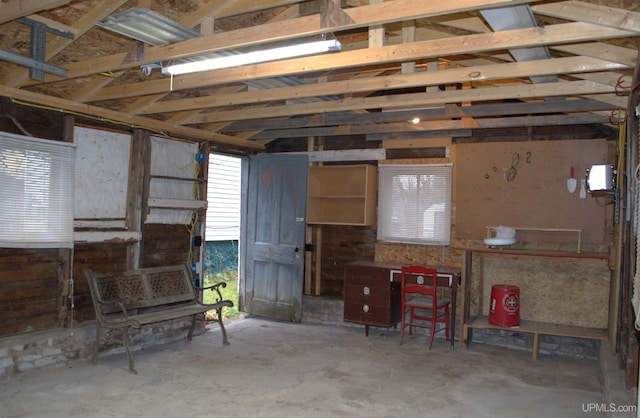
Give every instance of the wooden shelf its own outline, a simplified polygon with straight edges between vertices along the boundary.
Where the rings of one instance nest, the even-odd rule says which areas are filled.
[[[477,316],[469,319],[465,324],[465,327],[483,329],[502,329],[517,332],[537,333],[540,334],[561,336],[577,338],[582,338],[604,340],[608,340],[608,334],[606,329],[601,329],[557,324],[544,322],[525,320],[520,320],[520,327],[500,327],[489,324],[487,316]]]
[[[512,227],[513,230],[518,231],[523,231],[544,232],[553,233],[560,232],[564,234],[567,233],[577,233],[577,247],[576,252],[580,254],[581,250],[582,235],[583,229],[577,229],[553,228],[523,227]],[[491,238],[491,231],[499,227],[491,226],[487,226],[487,238]]]
[[[376,220],[377,172],[376,167],[372,165],[360,164],[358,165],[343,165],[315,166],[309,167],[308,178],[307,217],[307,223],[312,224],[353,225],[370,226],[375,224]]]
[[[494,326],[489,324],[487,316],[480,315],[483,311],[483,301],[481,297],[475,315],[471,315],[472,287],[471,283],[473,258],[474,254],[489,256],[507,257],[515,259],[522,257],[552,257],[565,259],[570,262],[584,260],[609,260],[610,255],[606,253],[541,250],[532,250],[524,248],[516,248],[502,249],[486,247],[482,248],[469,248],[465,249],[463,260],[461,300],[461,346],[466,347],[472,340],[472,329],[502,329],[511,331],[532,333],[534,337],[533,358],[537,357],[539,334],[602,340],[609,341],[610,348],[613,348],[612,342],[615,334],[611,313],[618,310],[612,310],[611,299],[609,303],[609,323],[606,329],[575,326],[571,326],[553,323],[528,320],[521,320],[519,327],[511,328]],[[477,288],[482,292],[484,279],[483,272],[479,272]]]
[[[465,329],[471,328],[482,329],[497,329],[506,330],[514,332],[522,332],[534,334],[532,358],[536,360],[540,334],[579,338],[593,339],[606,341],[608,338],[608,331],[604,329],[574,326],[535,321],[523,320],[520,321],[520,326],[516,327],[500,327],[489,324],[487,316],[470,317],[463,325]]]
[[[593,252],[579,252],[565,251],[543,250],[534,250],[523,248],[511,247],[507,249],[484,247],[486,248],[481,247],[477,248],[467,248],[466,251],[471,251],[475,253],[502,254],[506,255],[523,256],[548,257],[585,259],[609,259],[609,253]]]

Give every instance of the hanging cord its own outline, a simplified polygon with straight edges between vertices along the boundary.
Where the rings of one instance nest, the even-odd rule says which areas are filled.
[[[190,219],[185,225],[189,233],[189,241],[188,262],[192,267],[194,263],[193,256],[194,258],[194,239],[197,225],[199,221],[199,214],[197,209],[192,211]],[[194,183],[193,194],[195,200],[200,200],[201,196],[200,186],[198,181],[201,167],[200,166],[200,162],[196,159],[194,163]],[[203,153],[204,144],[201,144],[197,150],[197,154]]]
[[[639,269],[640,263],[640,234],[638,231],[638,227],[640,223],[640,199],[637,198],[640,196],[640,163],[635,170],[635,194],[636,200],[635,204],[633,224],[636,237],[636,265],[635,263],[636,270],[634,276],[633,285],[632,304],[636,314],[635,323],[635,328],[640,331],[640,289],[638,288],[640,285],[640,273]]]
[[[68,297],[70,302],[69,304],[70,308],[70,335],[73,336],[74,334],[74,310],[75,306],[74,299],[74,281],[73,274],[74,268],[73,264],[74,258],[74,249],[72,248],[70,252],[69,288],[69,293]]]
[[[622,111],[615,109],[617,110],[612,110],[609,117],[609,123],[613,125],[621,125],[625,123],[630,117],[631,116],[624,111]]]
[[[25,129],[15,117],[11,115],[7,114],[1,114],[0,117],[2,117],[10,119],[19,130],[26,136],[33,137],[33,135]]]
[[[630,85],[626,86],[622,84],[623,80],[625,76],[621,75],[618,79],[616,83],[615,90],[615,94],[619,96],[624,95],[626,95],[624,93],[620,93],[619,90],[634,90],[638,87],[640,86],[640,82]]]
[[[633,281],[632,298],[632,303],[636,316],[634,325],[636,330],[640,330],[640,273],[639,269],[640,263],[640,233],[637,231],[640,224],[640,163],[635,169],[634,178],[635,203],[633,223],[633,230],[635,231],[636,245],[636,255],[635,272]],[[640,123],[636,118],[637,130],[638,130],[636,140],[640,140]]]

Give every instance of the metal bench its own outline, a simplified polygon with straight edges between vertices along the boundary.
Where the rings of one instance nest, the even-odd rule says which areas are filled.
[[[219,287],[226,287],[226,283],[222,282],[205,288],[195,287],[191,280],[190,273],[186,265],[146,268],[121,272],[97,273],[90,270],[85,270],[96,314],[96,340],[93,350],[92,363],[97,365],[97,358],[102,336],[102,328],[120,331],[123,343],[128,355],[130,372],[136,374],[129,342],[129,329],[151,324],[191,316],[191,322],[187,337],[188,341],[192,338],[197,318],[207,311],[216,310],[216,320],[219,324],[222,332],[223,344],[228,345],[229,343],[222,319],[222,308],[234,306],[231,300],[223,300]],[[200,293],[208,290],[214,292],[216,303],[206,304],[200,302]],[[109,342],[115,342],[108,334]]]

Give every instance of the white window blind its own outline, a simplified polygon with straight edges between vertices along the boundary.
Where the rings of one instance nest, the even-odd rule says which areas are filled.
[[[71,248],[73,244],[73,201],[75,148],[73,144],[0,132],[0,246],[16,248]]]
[[[417,243],[436,245],[449,245],[450,241],[451,209],[451,182],[452,164],[409,165],[379,164],[378,222],[377,237],[383,241]]]

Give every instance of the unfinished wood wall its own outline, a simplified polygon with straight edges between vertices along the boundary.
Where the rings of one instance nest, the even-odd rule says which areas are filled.
[[[87,281],[85,277],[85,270],[90,269],[96,272],[126,270],[127,250],[127,244],[96,243],[94,244],[86,244],[76,245],[74,249],[73,264],[73,276],[74,280],[73,293],[73,308],[71,308],[70,300],[64,301],[61,307],[64,311],[67,322],[71,321],[71,317],[75,321],[91,320],[95,318],[94,310],[90,293]]]
[[[375,251],[375,229],[359,227],[329,226],[322,226],[322,237],[321,250],[322,254],[321,271],[321,283],[320,294],[324,296],[342,296],[344,284],[344,267],[346,263],[361,259],[373,259]]]
[[[62,249],[14,249],[0,248],[0,336],[48,329],[58,327],[69,327],[73,323],[95,319],[94,310],[85,274],[87,268],[98,272],[125,270],[135,262],[131,258],[137,256],[140,267],[150,267],[187,262],[190,250],[190,231],[183,225],[168,225],[144,224],[141,218],[127,220],[130,230],[137,228],[141,231],[142,239],[139,250],[132,250],[136,243],[120,241],[93,243],[77,243],[72,250]],[[56,140],[70,139],[76,122],[73,118],[50,112],[17,106],[2,98],[0,107],[0,122],[0,130],[25,135],[24,129],[34,136]],[[150,148],[144,145],[144,141],[148,141],[148,135],[135,134],[133,142],[133,173],[144,171]],[[138,197],[137,201],[130,202],[129,211],[142,203],[142,197]],[[90,121],[82,121],[85,126],[90,126]]]
[[[185,263],[189,252],[190,236],[187,229],[184,225],[172,225],[146,224],[143,231],[142,256],[142,263],[144,267],[152,267],[172,265]]]
[[[1,249],[0,254],[0,335],[5,335],[49,328],[58,325],[58,308],[60,301],[60,293],[58,277],[58,268],[61,263],[57,249],[37,250],[11,249]]]

